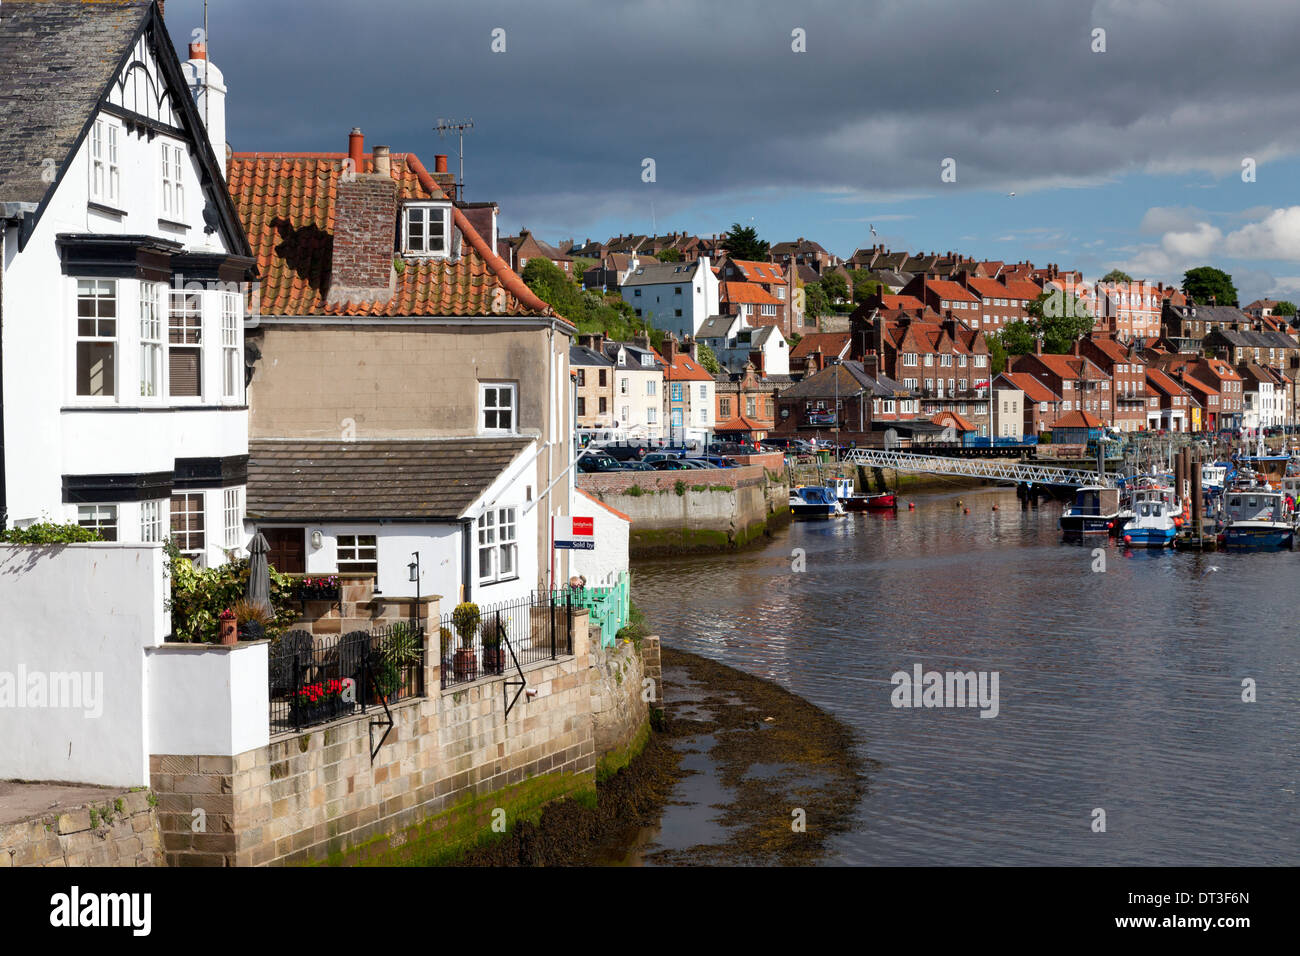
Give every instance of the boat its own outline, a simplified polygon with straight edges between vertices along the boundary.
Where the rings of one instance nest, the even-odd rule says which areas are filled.
[[[1123,531],[1123,540],[1126,545],[1137,548],[1163,548],[1172,545],[1181,521],[1169,503],[1158,498],[1151,498],[1136,502],[1133,506],[1134,516],[1125,525]]]
[[[1224,547],[1231,550],[1276,550],[1292,548],[1295,535],[1295,515],[1287,509],[1284,492],[1263,487],[1235,487],[1224,493],[1222,506],[1224,527],[1220,538]]]
[[[1067,537],[1075,537],[1118,534],[1126,518],[1120,506],[1119,489],[1098,485],[1078,487],[1073,502],[1063,513],[1060,519],[1060,528]]]
[[[835,493],[845,511],[859,512],[864,511],[892,510],[897,508],[897,496],[893,492],[854,494],[852,478],[836,478],[830,480],[830,486]]]
[[[809,518],[821,518],[841,516],[845,513],[839,499],[831,487],[816,485],[795,487],[789,499],[791,512],[794,517]]]
[[[1229,466],[1223,463],[1207,463],[1202,466],[1202,485],[1204,493],[1213,494],[1221,492],[1226,486]]]

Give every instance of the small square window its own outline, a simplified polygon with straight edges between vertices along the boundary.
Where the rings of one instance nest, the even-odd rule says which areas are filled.
[[[448,208],[443,206],[410,205],[405,210],[404,251],[410,254],[425,256],[446,256],[448,247],[447,238]]]
[[[512,384],[480,384],[481,431],[485,433],[511,433],[515,432],[516,414],[516,386]]]
[[[339,572],[377,573],[377,539],[375,535],[348,534],[338,536],[337,568]]]

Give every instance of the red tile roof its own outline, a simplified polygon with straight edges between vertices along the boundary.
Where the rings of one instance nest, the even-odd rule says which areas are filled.
[[[769,263],[745,260],[732,259],[731,262],[740,269],[746,280],[765,283],[784,282],[785,278],[783,270],[781,266]]]
[[[697,361],[691,359],[689,353],[680,352],[675,355],[672,363],[661,357],[664,367],[663,373],[665,380],[676,381],[697,381],[714,382],[712,375],[702,368]]]
[[[1148,383],[1160,392],[1171,395],[1178,395],[1185,394],[1186,390],[1174,379],[1159,369],[1150,368],[1146,369],[1146,378]]]
[[[733,418],[722,424],[716,426],[715,431],[763,431],[768,430],[770,426],[756,422],[742,415]]]
[[[1085,411],[1073,411],[1067,413],[1056,420],[1054,424],[1056,428],[1085,428],[1093,429],[1105,427],[1105,423],[1100,419]]]
[[[406,259],[394,296],[386,301],[327,305],[338,183],[346,153],[242,153],[232,155],[228,177],[229,189],[257,259],[262,281],[259,308],[264,315],[467,316],[538,316],[555,314],[488,245],[459,209],[452,208],[453,222],[464,238],[460,259]],[[413,153],[391,155],[392,176],[399,184],[399,201],[444,199],[444,194]],[[505,291],[504,310],[494,309],[499,289]],[[374,171],[368,154],[362,172]]]
[[[931,421],[935,424],[943,426],[951,424],[960,431],[966,432],[975,431],[975,427],[967,420],[955,412],[947,411],[943,411],[932,416]]]
[[[927,288],[938,294],[943,300],[979,301],[979,297],[968,290],[958,283],[950,280],[931,279],[926,282]]]
[[[803,336],[799,342],[791,349],[789,357],[793,359],[803,358],[819,349],[826,356],[840,356],[849,344],[851,337],[849,332],[829,332],[827,333],[811,333]]]
[[[780,301],[760,285],[752,282],[722,282],[720,293],[720,301],[734,303],[780,305]]]
[[[1059,396],[1043,383],[1029,373],[1017,372],[1004,372],[999,377],[1007,380],[1013,387],[1021,390],[1030,401],[1037,402],[1054,402],[1059,400]]]
[[[881,296],[883,308],[895,310],[924,310],[925,306],[921,300],[911,295],[899,295],[885,294]]]

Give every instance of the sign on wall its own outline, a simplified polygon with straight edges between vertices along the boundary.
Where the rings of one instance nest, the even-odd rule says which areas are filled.
[[[594,517],[575,516],[571,517],[557,516],[554,520],[554,547],[558,549],[585,550],[594,550]]]

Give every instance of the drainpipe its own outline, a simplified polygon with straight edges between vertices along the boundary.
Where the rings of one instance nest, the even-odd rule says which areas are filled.
[[[0,530],[7,529],[7,497],[4,423],[5,413],[3,383],[3,361],[4,357],[3,340],[4,328],[3,313],[3,279],[6,251],[7,223],[0,218]]]
[[[473,578],[472,567],[474,524],[473,520],[464,520],[462,524],[462,601],[467,602],[472,600],[472,584]]]

